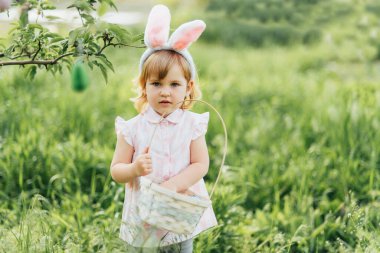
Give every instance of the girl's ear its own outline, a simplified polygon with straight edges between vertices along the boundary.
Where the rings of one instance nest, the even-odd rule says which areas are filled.
[[[186,91],[187,95],[190,95],[191,91],[193,90],[194,82],[193,80],[190,80],[188,83]]]
[[[179,51],[188,48],[191,43],[197,40],[202,33],[205,29],[206,28],[206,24],[201,20],[193,20],[195,21],[188,22],[184,24],[183,24],[178,28],[176,30],[171,36],[169,40],[169,46],[175,50]]]
[[[155,5],[152,9],[149,15],[146,28],[145,30],[144,39],[145,44],[150,48],[156,48],[163,47],[166,43],[168,39],[169,33],[171,15],[169,10],[166,6],[162,5]]]

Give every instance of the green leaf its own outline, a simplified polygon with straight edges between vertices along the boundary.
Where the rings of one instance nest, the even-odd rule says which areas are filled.
[[[90,41],[89,44],[89,48],[94,52],[98,52],[100,50],[100,46],[96,43],[92,41]]]
[[[122,42],[127,43],[131,41],[131,34],[125,29],[118,25],[113,24],[109,24],[108,29],[109,32],[114,35],[116,39],[120,42]]]
[[[82,11],[88,11],[86,12],[93,10],[94,8],[85,0],[76,0],[73,4],[67,7],[68,8],[76,8]]]
[[[108,80],[108,76],[107,71],[103,64],[100,63],[96,61],[93,61],[94,64],[99,67],[106,82],[107,84]]]
[[[131,41],[132,42],[142,41],[144,38],[144,33],[143,33],[136,35],[132,36]]]
[[[93,24],[95,20],[93,16],[92,18],[92,16],[88,14],[82,13],[81,16],[83,18],[86,20],[86,24]]]
[[[69,58],[63,58],[60,60],[70,66],[72,65],[72,60]]]
[[[58,9],[53,5],[43,4],[43,8],[42,6],[43,10],[51,10]]]
[[[102,16],[107,12],[108,8],[108,7],[106,2],[102,1],[97,11],[98,16],[100,17]]]
[[[45,29],[39,24],[28,24],[27,28],[32,29],[37,29],[42,31]]]
[[[107,84],[108,82],[108,74],[106,68],[101,64],[98,65],[101,70],[103,76]]]
[[[110,0],[109,5],[115,9],[117,12],[118,10],[118,9],[116,5],[111,1]]]
[[[50,32],[45,32],[44,35],[46,38],[60,38],[62,41],[63,37],[58,34]]]
[[[72,46],[79,36],[80,35],[81,35],[85,32],[85,28],[84,27],[80,27],[76,29],[73,29],[75,30],[70,31],[69,35],[69,39],[68,42],[69,46]]]
[[[37,67],[34,65],[27,67],[26,72],[26,76],[27,76],[32,80],[34,79],[37,72]]]
[[[102,61],[102,63],[103,63],[110,69],[114,72],[114,69],[112,64],[107,58],[104,54],[102,54],[100,55],[96,58]]]
[[[50,42],[51,43],[53,44],[54,43],[60,42],[64,40],[66,40],[62,37],[55,37],[51,39]]]
[[[63,53],[67,52],[68,47],[69,43],[68,45],[68,41],[66,38],[62,43],[62,53]]]
[[[53,21],[59,19],[60,19],[60,17],[49,15],[43,17],[45,17],[45,18],[51,21]]]
[[[57,65],[59,66],[59,69],[58,69],[61,76],[63,73],[63,69],[61,65]]]
[[[19,21],[20,27],[25,27],[28,23],[28,12],[26,11],[22,11],[20,17],[19,16]]]
[[[92,61],[90,61],[89,60],[88,65],[91,70],[93,70],[93,67],[94,65]]]

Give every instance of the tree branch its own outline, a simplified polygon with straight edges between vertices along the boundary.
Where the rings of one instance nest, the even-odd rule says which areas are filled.
[[[41,48],[39,48],[31,60],[17,61],[11,61],[5,62],[7,61],[1,62],[0,60],[0,67],[4,66],[15,65],[22,65],[20,66],[29,65],[46,65],[44,66],[56,64],[58,61],[65,57],[72,55],[74,55],[74,52],[61,55],[58,57],[54,59],[48,60],[35,60],[35,58]],[[86,54],[89,56],[94,55],[98,56],[102,53],[104,49],[110,46],[123,46],[137,48],[145,48],[145,46],[138,46],[130,45],[122,43],[111,43],[104,45],[98,52],[91,54]],[[0,57],[4,57],[4,53],[0,53]],[[16,58],[21,57],[20,55]]]
[[[100,55],[104,49],[110,45],[111,44],[110,41],[112,40],[110,40],[108,45],[107,42],[108,34],[105,34],[103,38],[103,43],[104,43],[102,48],[101,48],[97,54],[98,55]]]
[[[38,44],[38,49],[34,55],[32,59],[32,61],[34,61],[37,55],[41,49],[41,42],[39,39]]]
[[[83,26],[84,26],[84,22],[81,15],[79,8],[76,8],[81,20]]]
[[[123,46],[135,48],[146,48],[146,46],[138,46],[130,45],[122,43],[115,43],[117,44],[113,43],[108,44],[111,46],[115,46],[113,47],[118,46]]]
[[[56,64],[59,60],[63,58],[74,54],[75,53],[68,53],[64,54],[56,58],[52,63],[52,64]]]
[[[18,61],[0,62],[0,66],[15,65],[22,65],[20,66],[29,65],[33,65],[31,64],[40,65],[51,65],[56,64],[59,60],[63,58],[75,54],[73,53],[67,53],[65,54],[60,56],[52,60],[32,60]]]

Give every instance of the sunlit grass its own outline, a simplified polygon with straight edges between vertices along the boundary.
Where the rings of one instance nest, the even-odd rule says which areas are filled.
[[[191,48],[199,70],[203,98],[217,107],[226,121],[229,132],[229,149],[226,171],[213,199],[215,209],[220,226],[200,236],[195,242],[195,252],[372,252],[380,250],[379,180],[380,110],[379,64],[360,57],[347,45],[340,50],[336,44],[325,44],[309,47],[250,49],[226,49],[222,47],[199,44]],[[83,93],[75,93],[70,87],[68,74],[54,77],[40,72],[34,81],[25,80],[19,68],[4,68],[0,70],[0,116],[0,252],[127,252],[118,235],[123,198],[123,186],[112,182],[108,171],[115,143],[114,120],[117,114],[129,119],[137,113],[129,99],[135,95],[132,90],[132,80],[136,75],[140,50],[116,49],[110,53],[116,69],[106,85],[99,73],[91,73],[91,86]],[[206,179],[211,185],[221,158],[222,132],[217,116],[212,114],[207,137],[212,166]],[[195,111],[208,110],[204,105],[195,105]]]

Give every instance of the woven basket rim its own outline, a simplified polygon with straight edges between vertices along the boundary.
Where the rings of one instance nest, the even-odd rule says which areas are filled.
[[[187,202],[188,203],[206,208],[210,206],[212,202],[211,200],[204,198],[206,197],[195,195],[199,197],[198,198],[194,198],[194,197],[175,192],[160,186],[149,179],[144,177],[141,177],[141,181],[139,182],[146,184],[150,184],[150,188],[155,191],[178,200]]]

